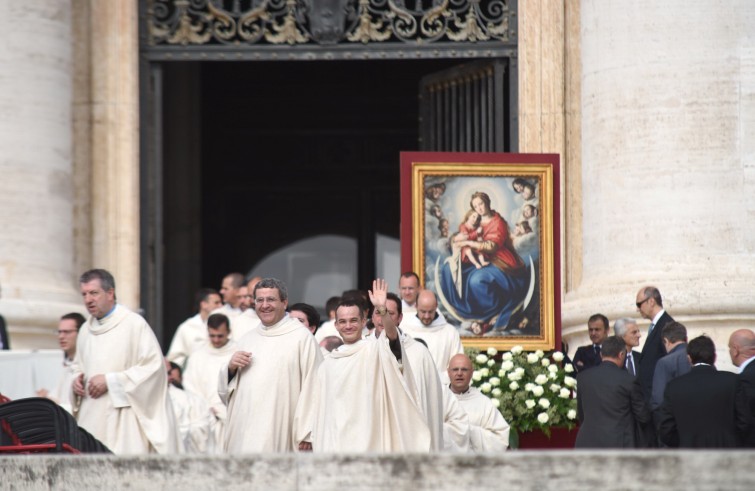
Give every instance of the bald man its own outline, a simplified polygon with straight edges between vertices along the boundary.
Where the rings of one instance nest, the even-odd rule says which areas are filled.
[[[416,314],[406,315],[400,327],[406,333],[416,339],[422,339],[426,343],[438,370],[442,383],[448,384],[449,380],[446,369],[452,356],[464,352],[459,333],[455,327],[447,323],[445,319],[437,310],[438,305],[435,293],[429,290],[422,290],[418,297]]]
[[[508,447],[510,427],[492,401],[475,387],[469,387],[473,371],[473,364],[465,354],[456,354],[450,360],[447,372],[450,379],[450,388],[453,395],[457,398],[468,417],[470,428],[470,435],[471,451],[476,452],[487,452],[504,451]]]
[[[755,333],[747,329],[736,330],[731,334],[728,345],[732,363],[740,369],[737,385],[736,400],[738,417],[737,426],[742,435],[743,445],[755,449]]]

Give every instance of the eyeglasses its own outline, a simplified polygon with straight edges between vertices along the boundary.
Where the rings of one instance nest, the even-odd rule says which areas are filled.
[[[644,303],[653,297],[646,297],[645,299],[641,301],[636,303],[636,307],[639,309],[642,305]]]

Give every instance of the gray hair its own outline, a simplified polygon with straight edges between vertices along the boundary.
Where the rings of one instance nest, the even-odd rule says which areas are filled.
[[[287,289],[285,283],[278,279],[274,278],[264,278],[257,283],[254,288],[253,295],[256,299],[256,293],[258,289],[262,288],[277,289],[279,293],[280,299],[282,301],[287,301]]]
[[[111,273],[106,270],[102,269],[91,269],[82,274],[78,282],[81,284],[89,283],[95,279],[100,279],[101,286],[104,291],[108,291],[115,288],[115,281]]]
[[[633,325],[637,325],[637,323],[634,319],[628,318],[621,318],[616,320],[614,326],[614,332],[615,336],[622,337],[622,339],[629,327]]]

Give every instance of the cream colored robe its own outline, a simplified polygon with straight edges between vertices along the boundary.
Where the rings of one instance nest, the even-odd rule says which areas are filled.
[[[342,345],[331,353],[320,366],[313,384],[307,386],[296,416],[296,444],[302,441],[311,441],[314,452],[429,452],[431,448],[430,432],[416,402],[416,393],[409,363],[402,353],[404,376],[395,355],[391,352],[386,335],[378,339],[371,337],[350,345]]]
[[[168,390],[175,416],[180,441],[182,445],[182,449],[184,453],[207,454],[212,453],[214,449],[214,440],[212,436],[214,430],[215,420],[209,406],[202,397],[189,391],[180,389],[170,384]]]
[[[402,334],[405,353],[411,367],[411,372],[414,378],[418,399],[418,405],[424,417],[431,434],[431,451],[438,452],[444,449],[444,402],[443,388],[433,358],[426,347],[406,334]]]
[[[447,323],[441,315],[433,321],[430,326],[424,326],[416,315],[405,316],[400,326],[402,330],[414,338],[419,338],[425,341],[430,352],[435,362],[441,381],[444,385],[450,382],[447,373],[447,367],[451,357],[460,353],[464,353],[463,346],[457,329],[453,326]]]
[[[73,360],[64,357],[63,368],[60,379],[54,391],[48,394],[48,398],[54,401],[70,413],[72,413],[72,393],[73,371],[72,372]]]
[[[199,314],[196,315],[186,320],[177,328],[166,356],[168,360],[174,362],[183,367],[186,363],[187,358],[197,350],[209,342],[207,327],[206,322],[202,320]]]
[[[168,396],[167,375],[160,346],[151,328],[143,318],[121,305],[117,305],[112,313],[100,320],[92,317],[81,327],[77,341],[77,352],[73,366],[74,378],[83,373],[85,377],[85,385],[92,376],[102,374],[106,376],[108,392],[96,399],[87,396],[82,399],[77,417],[79,425],[88,431],[116,454],[160,453],[167,454],[178,452],[179,446],[173,410]]]
[[[240,340],[247,334],[258,327],[261,323],[254,309],[249,309],[239,315],[230,319],[230,326],[231,330],[230,334],[230,338],[236,341]]]
[[[218,391],[218,372],[226,369],[229,361],[234,352],[238,350],[238,346],[236,342],[229,340],[226,345],[218,349],[211,345],[206,345],[192,355],[183,376],[183,385],[186,390],[202,397],[213,413],[215,419],[212,449],[221,451],[224,439],[224,430],[227,418],[227,406],[221,401]]]
[[[471,446],[472,452],[492,452],[503,451],[508,448],[510,427],[501,414],[488,397],[483,394],[476,387],[470,387],[468,391],[463,394],[454,394],[468,415],[470,426]]]
[[[232,380],[228,380],[227,366],[220,370],[218,389],[220,397],[228,406],[228,415],[226,427],[224,450],[229,453],[280,452],[294,451],[292,427],[295,412],[303,385],[313,376],[322,360],[320,349],[308,329],[299,321],[286,315],[281,321],[270,327],[260,326],[238,341],[238,350],[248,351],[252,353],[251,365],[237,371]]]
[[[444,420],[443,424],[444,440],[444,452],[465,453],[471,452],[471,430],[468,416],[458,400],[447,386],[443,384],[443,402]]]

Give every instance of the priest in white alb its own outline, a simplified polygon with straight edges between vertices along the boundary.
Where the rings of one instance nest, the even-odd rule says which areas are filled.
[[[220,398],[228,407],[224,447],[225,452],[233,454],[267,452],[283,452],[294,451],[293,421],[302,388],[315,373],[322,360],[320,349],[311,333],[296,319],[289,317],[286,312],[288,301],[287,290],[282,281],[272,278],[266,278],[257,283],[254,289],[255,308],[262,324],[238,341],[238,349],[219,373],[218,389]]]
[[[456,354],[464,353],[463,346],[457,329],[452,325],[448,324],[437,308],[438,304],[434,292],[427,290],[421,290],[417,302],[417,315],[406,315],[400,326],[402,331],[415,338],[422,339],[426,344],[435,362],[442,383],[448,383],[446,370],[450,359]]]
[[[430,452],[432,443],[431,435],[417,402],[417,393],[410,367],[396,325],[388,314],[386,306],[387,288],[384,280],[375,280],[369,294],[377,315],[382,318],[385,334],[377,338],[373,336],[362,338],[366,320],[362,307],[352,300],[342,300],[336,312],[336,325],[345,343],[330,353],[322,363],[312,384],[307,386],[296,416],[296,442],[303,450],[309,442],[314,452]]]
[[[208,288],[204,288],[197,291],[196,298],[198,309],[198,313],[181,323],[175,333],[166,356],[168,360],[174,362],[183,367],[184,367],[189,356],[207,343],[207,320],[212,311],[222,306],[221,297],[216,290]]]
[[[213,314],[208,318],[207,325],[210,343],[205,345],[191,356],[183,376],[183,387],[187,390],[201,396],[208,405],[215,420],[213,427],[213,441],[209,448],[221,451],[224,439],[224,430],[227,417],[227,407],[221,400],[218,393],[218,373],[227,366],[232,355],[237,349],[237,343],[229,339],[230,330],[229,326],[230,322],[224,314]]]
[[[90,316],[79,332],[73,368],[74,413],[79,424],[116,454],[177,453],[179,448],[175,419],[168,394],[167,375],[160,346],[155,335],[145,319],[116,302],[115,281],[110,273],[101,269],[86,271],[80,278],[80,287],[84,302]]]
[[[470,428],[471,451],[476,452],[499,452],[508,449],[510,427],[492,401],[476,388],[470,386],[473,370],[472,363],[466,355],[461,354],[453,356],[448,367],[448,374],[451,380],[450,385],[451,392],[455,395],[468,416]]]

